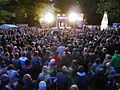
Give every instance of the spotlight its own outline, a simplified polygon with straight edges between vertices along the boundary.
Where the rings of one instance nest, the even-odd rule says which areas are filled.
[[[43,18],[44,20],[45,21],[49,23],[53,22],[54,20],[54,15],[52,13],[48,12],[47,14],[46,12]]]
[[[69,21],[73,22],[77,20],[78,15],[76,13],[72,12],[73,13],[70,13],[68,17]]]

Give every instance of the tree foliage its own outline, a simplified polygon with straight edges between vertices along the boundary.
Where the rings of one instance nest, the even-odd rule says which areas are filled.
[[[81,9],[84,14],[84,17],[88,23],[89,24],[100,24],[101,16],[100,14],[96,12],[97,8],[97,3],[99,3],[99,0],[77,0],[77,1],[79,4]]]
[[[100,24],[103,14],[104,11],[107,11],[108,13],[110,23],[115,22],[120,22],[120,5],[120,1],[118,0],[0,0],[0,23],[28,23],[30,25],[36,25],[34,24],[39,23],[39,18],[40,18],[43,11],[53,11],[53,10],[57,13],[65,13],[67,14],[72,8],[72,11],[76,11],[84,13],[84,17],[88,23],[89,24]],[[80,9],[77,10],[78,6]]]
[[[30,25],[36,25],[34,24],[39,23],[39,21],[40,15],[43,10],[47,8],[50,8],[47,2],[47,0],[0,0],[0,4],[2,7],[0,9],[1,9],[0,12],[1,13],[0,16],[1,17],[0,20],[1,23],[6,23],[4,22],[11,23],[28,23]]]
[[[99,12],[101,14],[105,13],[103,12],[106,11],[108,12],[108,17],[111,25],[113,22],[120,22],[120,0],[100,0],[100,3],[98,3],[98,7],[97,12]]]
[[[69,10],[76,5],[77,1],[76,3],[76,0],[54,0],[55,7],[58,8],[60,13],[68,13]]]

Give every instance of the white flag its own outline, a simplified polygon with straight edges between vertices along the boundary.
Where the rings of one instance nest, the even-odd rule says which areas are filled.
[[[104,30],[108,28],[108,19],[107,12],[105,10],[102,21],[101,22],[101,30]]]

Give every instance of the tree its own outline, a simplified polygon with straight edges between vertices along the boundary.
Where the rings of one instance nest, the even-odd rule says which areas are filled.
[[[97,12],[98,12],[103,15],[104,11],[107,11],[109,20],[110,21],[109,24],[111,24],[115,22],[120,22],[120,11],[119,13],[120,9],[120,1],[118,0],[100,0],[100,3],[98,3],[98,7]]]
[[[11,17],[14,17],[14,13],[12,13],[8,11],[8,7],[9,1],[7,0],[0,0],[0,23],[9,23]]]
[[[69,10],[76,5],[77,1],[76,3],[76,0],[53,0],[56,8],[59,9],[58,13],[68,13]]]
[[[84,17],[88,23],[89,24],[98,24],[99,25],[100,24],[101,16],[100,14],[96,12],[97,10],[97,3],[99,3],[99,0],[77,0],[78,4],[79,4],[81,9],[84,14]]]
[[[27,1],[29,0],[17,0],[17,4],[16,2],[17,6],[16,8],[18,9],[15,10],[16,16],[16,22],[19,23],[28,23],[30,25],[34,25],[39,23],[39,19],[41,15],[39,14],[41,14],[43,9],[47,7],[48,7],[48,5],[46,1],[47,0],[33,0],[35,1],[31,0]]]
[[[47,8],[47,9],[50,8],[48,4],[48,0],[0,0],[0,17],[1,17],[0,19],[1,23],[6,23],[4,22],[11,23],[28,23],[30,25],[36,25],[34,24],[39,23],[39,19],[41,15],[39,14],[41,14],[43,10]]]

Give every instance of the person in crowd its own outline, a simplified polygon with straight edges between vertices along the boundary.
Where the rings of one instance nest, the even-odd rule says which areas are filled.
[[[86,26],[80,29],[53,29],[49,28],[27,27],[12,29],[0,29],[0,33],[3,35],[0,38],[0,78],[1,76],[0,81],[2,84],[0,83],[0,87],[2,86],[2,89],[8,90],[10,89],[21,90],[25,90],[30,89],[28,90],[36,89],[38,90],[38,83],[42,81],[46,82],[44,84],[40,83],[39,87],[46,86],[46,90],[49,89],[47,90],[57,89],[57,87],[52,89],[53,85],[57,85],[57,80],[56,78],[52,78],[58,76],[63,75],[66,80],[67,81],[63,80],[64,83],[68,83],[68,77],[70,82],[70,83],[67,87],[68,89],[71,85],[75,85],[74,84],[78,86],[80,90],[85,89],[89,85],[90,89],[93,90],[115,90],[116,84],[115,86],[116,81],[120,81],[118,80],[114,80],[115,76],[120,74],[119,73],[120,65],[119,61],[120,41],[120,34],[119,30],[110,29],[101,31],[98,27],[94,28],[94,27],[90,28]],[[91,84],[86,83],[87,81],[87,77],[89,76]],[[63,70],[62,66],[66,65],[68,69]],[[58,81],[62,82],[61,81],[61,78],[64,78],[59,76]],[[85,67],[83,68],[85,69],[80,70],[79,66]],[[36,86],[35,87],[34,80],[38,82]],[[29,68],[33,65],[33,70]],[[5,75],[5,84],[4,81],[2,78],[4,78]],[[111,56],[106,56],[106,54],[108,54]],[[30,71],[32,74],[29,73],[29,69],[31,70]],[[81,83],[81,80],[85,82]],[[59,82],[60,86],[62,85]],[[7,78],[6,76],[5,74],[7,74]],[[22,78],[24,79],[22,82]],[[77,90],[79,89],[74,89]]]
[[[46,89],[47,85],[46,87],[46,82],[44,81],[40,81],[39,84],[39,89],[37,90],[48,90]]]
[[[116,70],[119,71],[120,67],[120,55],[118,50],[116,50],[114,56],[113,54],[111,63]]]
[[[42,67],[42,60],[40,56],[38,54],[40,53],[37,51],[35,51],[33,56],[31,60],[32,65],[35,66],[37,66],[33,64],[38,63],[40,67],[41,65]]]
[[[3,57],[4,60],[7,65],[11,64],[10,63],[10,53],[8,52],[6,52]]]
[[[7,74],[2,74],[0,78],[0,89],[2,90],[5,86],[6,85],[8,84],[9,79]]]
[[[7,64],[6,66],[5,61],[1,61],[0,66],[0,77],[2,74],[6,74],[7,70]]]
[[[56,63],[55,59],[51,59],[48,65],[48,71],[49,73],[52,77],[56,77],[55,76],[57,72],[57,65],[54,63]]]
[[[19,73],[18,72],[14,67],[12,64],[10,64],[7,69],[7,74],[10,81],[11,82],[18,81],[19,77]]]
[[[68,90],[79,90],[78,86],[76,85],[71,85],[70,89]]]
[[[95,74],[93,82],[94,82],[94,84],[93,88],[96,90],[106,90],[105,87],[106,82],[105,69],[101,67],[101,69],[100,67],[98,73]]]
[[[88,76],[87,73],[84,72],[84,67],[83,66],[79,66],[78,68],[78,72],[76,74],[75,79],[78,86],[81,90],[87,90],[89,84],[89,80],[90,81]]]
[[[20,69],[21,68],[21,64],[19,58],[19,53],[17,52],[16,51],[15,56],[16,57],[12,58],[12,64],[13,64],[15,68]]]
[[[26,59],[25,64],[22,68],[22,72],[25,74],[29,74],[32,75],[32,71],[33,67],[30,61],[28,59],[27,61]],[[33,74],[33,76],[34,76],[34,75]]]
[[[19,58],[22,68],[25,64],[25,61],[29,59],[26,57],[26,51],[22,51],[24,52],[21,52],[21,57]]]
[[[111,62],[107,62],[109,63],[106,63],[106,74],[109,76],[114,76],[112,77],[116,76],[116,71],[112,65],[111,66]]]
[[[39,52],[37,51],[36,50],[33,54],[33,56],[31,60],[32,68],[33,68],[33,72],[31,72],[35,75],[32,75],[36,77],[35,78],[39,77],[37,75],[41,72],[42,66],[42,60],[40,56],[39,57]]]
[[[61,88],[64,90],[68,90],[69,84],[69,78],[67,72],[67,68],[68,67],[64,66],[62,67],[62,71],[58,73],[57,73],[56,77],[56,81],[58,90],[61,90]]]
[[[29,74],[25,74],[23,77],[23,81],[24,85],[23,84],[22,90],[37,90],[37,82],[33,80],[32,79],[30,75]]]
[[[110,54],[106,54],[106,56],[102,64],[103,67],[105,67],[108,62],[111,62],[111,55]]]
[[[58,55],[62,57],[60,58],[62,58],[65,48],[65,47],[62,42],[61,44],[57,49]]]
[[[52,79],[48,71],[48,67],[47,66],[43,66],[42,71],[39,75],[38,77],[38,81],[45,81],[48,89],[50,89],[50,88],[52,84]]]

